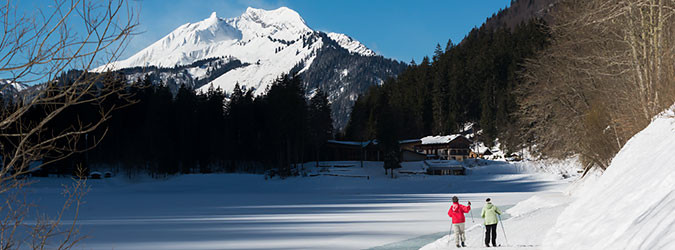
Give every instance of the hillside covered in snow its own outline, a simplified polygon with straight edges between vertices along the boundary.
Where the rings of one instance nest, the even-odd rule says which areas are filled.
[[[544,241],[546,249],[671,249],[675,236],[675,218],[673,214],[675,207],[675,175],[673,169],[675,165],[675,105],[667,111],[656,117],[649,126],[629,140],[613,160],[609,168],[596,180],[575,191],[576,198],[562,213]]]
[[[668,110],[654,118],[649,126],[631,138],[613,159],[609,168],[603,172],[597,169],[592,170],[564,192],[539,193],[506,210],[499,230],[498,241],[505,249],[670,249],[675,236],[673,211],[675,210],[675,175],[672,168],[675,164],[675,105]],[[467,230],[467,244],[473,247],[483,246],[484,226],[472,224]],[[454,247],[453,235],[448,234],[424,246],[423,250],[446,249]],[[572,161],[549,165],[549,170],[557,166],[566,169],[569,164],[581,166],[572,159]]]
[[[282,75],[298,73],[303,77],[307,95],[310,96],[318,90],[329,93],[329,100],[333,105],[333,114],[337,127],[342,127],[345,123],[352,105],[358,95],[364,93],[370,86],[382,84],[388,77],[394,77],[405,68],[405,64],[379,56],[358,41],[344,34],[323,32],[312,30],[298,13],[286,7],[282,7],[274,10],[248,8],[241,16],[227,19],[221,18],[214,12],[207,18],[195,23],[187,23],[179,27],[161,39],[127,59],[98,67],[96,71],[113,70],[122,70],[130,81],[148,76],[156,84],[166,84],[175,92],[182,84],[202,92],[212,87],[221,89],[229,93],[238,84],[254,90],[255,95],[263,94],[271,84]]]

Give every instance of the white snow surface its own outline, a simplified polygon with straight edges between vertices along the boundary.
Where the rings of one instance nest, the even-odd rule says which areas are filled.
[[[457,194],[463,202],[475,202],[473,216],[478,216],[485,197],[491,197],[496,205],[506,208],[541,192],[553,192],[565,189],[569,182],[547,173],[528,171],[515,164],[485,161],[486,165],[469,168],[467,176],[432,176],[416,174],[424,170],[423,162],[405,162],[402,169],[412,174],[396,173],[397,178],[392,179],[384,173],[382,162],[351,162],[320,162],[320,168],[309,162],[303,166],[313,176],[266,180],[262,175],[244,174],[198,174],[177,176],[162,180],[127,180],[121,173],[110,179],[88,180],[91,188],[80,211],[79,218],[80,231],[89,236],[76,247],[87,249],[361,249],[373,247],[380,249],[412,249],[421,247],[446,233],[450,223],[447,213],[450,197]],[[51,209],[60,207],[60,185],[69,180],[64,178],[35,178],[38,182],[28,188],[28,197],[40,207]],[[413,247],[397,248],[403,240]],[[480,223],[478,218],[474,217],[475,223]]]
[[[557,217],[569,202],[569,197],[560,192],[546,192],[535,195],[531,198],[519,203],[526,204],[528,209],[516,214],[509,214],[515,210],[519,210],[517,205],[501,216],[504,221],[498,225],[497,232],[497,243],[501,246],[497,249],[509,250],[530,249],[542,249],[542,239],[544,234],[555,222]],[[485,227],[481,223],[484,221],[480,218],[473,222],[466,221],[466,244],[468,249],[492,249],[484,246]],[[455,243],[454,234],[449,232],[445,236],[420,248],[422,250],[440,250],[455,249]],[[493,203],[503,210],[503,206],[493,199]],[[480,214],[480,210],[476,208],[475,214]],[[504,219],[509,215],[514,217],[508,219]]]
[[[583,172],[580,161],[578,156],[574,156],[566,159],[561,160],[555,159],[542,159],[534,161],[529,161],[517,162],[513,164],[519,165],[526,169],[530,170],[534,170],[540,172],[544,172],[565,178],[576,177],[580,177]],[[585,177],[584,180],[588,180]]]
[[[615,157],[603,175],[579,189],[575,199],[562,213],[544,241],[546,249],[673,249],[675,237],[675,170],[675,115],[674,107],[656,117],[649,126],[629,140]]]
[[[501,249],[511,250],[522,249],[543,249],[543,239],[548,231],[555,223],[559,215],[573,199],[569,194],[569,190],[581,183],[577,178],[576,171],[580,166],[577,157],[561,161],[551,160],[527,161],[507,164],[519,172],[537,174],[543,180],[563,182],[567,181],[574,184],[555,189],[545,189],[532,195],[510,207],[512,203],[505,201],[499,196],[491,197],[494,205],[497,205],[504,213],[500,216],[503,220],[497,228],[498,234],[497,241]],[[475,222],[467,219],[466,226],[467,249],[491,249],[485,247],[483,242],[485,230],[482,219],[477,216]],[[419,248],[425,250],[442,250],[455,248],[454,233],[448,230],[436,240]],[[485,174],[500,176],[500,169],[492,168],[481,168]],[[475,201],[474,215],[479,215],[485,201]]]
[[[214,88],[219,87],[226,91],[231,91],[237,82],[241,85],[256,89],[255,94],[263,94],[268,85],[300,63],[305,62],[305,70],[310,66],[316,56],[316,51],[324,45],[320,38],[305,46],[303,38],[316,32],[309,27],[298,13],[286,7],[282,7],[274,10],[268,10],[249,8],[239,17],[222,19],[214,12],[205,20],[194,23],[185,23],[161,39],[127,59],[98,67],[95,71],[143,66],[173,67],[179,65],[186,65],[199,60],[216,57],[230,57],[251,65],[232,70],[212,81]],[[376,54],[359,42],[343,34],[331,33],[329,37],[351,52],[367,56]],[[192,72],[194,77],[201,77],[205,72]],[[210,84],[202,86],[205,91]]]
[[[337,42],[341,46],[349,51],[349,52],[359,54],[365,56],[374,56],[377,54],[358,41],[344,34],[331,32],[327,33],[328,37]]]

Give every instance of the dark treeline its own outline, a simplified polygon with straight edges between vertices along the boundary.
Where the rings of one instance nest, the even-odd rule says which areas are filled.
[[[449,41],[444,49],[437,45],[432,59],[425,57],[418,65],[413,61],[409,67],[395,79],[390,79],[380,86],[374,86],[364,95],[360,96],[355,104],[343,136],[348,139],[361,140],[378,137],[379,123],[384,123],[394,127],[392,132],[398,139],[417,138],[423,136],[456,133],[465,122],[475,122],[483,131],[483,141],[489,144],[496,138],[510,129],[513,119],[510,114],[517,109],[515,88],[521,81],[517,76],[523,61],[545,46],[549,35],[548,29],[537,19],[517,26],[513,30],[505,28],[489,29],[484,27],[473,29],[461,43],[456,45]]]
[[[206,93],[198,94],[189,88],[180,88],[174,99],[167,88],[141,81],[134,85],[138,103],[115,114],[109,125],[109,136],[96,149],[89,153],[89,164],[116,165],[121,166],[129,172],[143,170],[151,173],[164,174],[223,171],[230,172],[240,171],[259,172],[273,168],[279,169],[282,175],[289,175],[294,164],[319,157],[321,145],[332,135],[332,121],[326,95],[320,92],[309,100],[305,99],[301,78],[285,76],[275,82],[264,95],[254,97],[253,90],[246,91],[237,85],[227,100],[222,90],[210,88]]]
[[[155,85],[148,79],[139,80],[125,88],[125,95],[133,94],[133,104],[114,95],[98,104],[106,107],[125,106],[114,111],[102,128],[78,139],[79,148],[91,147],[98,143],[92,150],[80,152],[45,167],[43,172],[70,174],[77,165],[97,169],[121,170],[131,175],[147,172],[156,177],[179,173],[240,172],[251,172],[260,173],[269,169],[277,169],[281,175],[292,175],[297,163],[316,160],[321,154],[321,149],[326,141],[332,137],[332,120],[326,94],[319,92],[307,101],[305,97],[301,79],[293,76],[283,76],[270,87],[265,95],[255,97],[252,90],[246,90],[238,86],[227,96],[219,89],[210,88],[206,93],[198,93],[182,86],[174,97],[168,87]],[[86,123],[93,120],[97,112],[97,105],[78,105],[71,107],[60,117],[51,122],[49,128],[56,131],[78,120]],[[31,120],[39,121],[49,105],[35,105],[31,110]],[[126,84],[124,78],[120,77],[111,84]]]

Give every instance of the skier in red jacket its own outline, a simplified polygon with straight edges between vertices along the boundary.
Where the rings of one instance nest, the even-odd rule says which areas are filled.
[[[471,209],[471,202],[469,201],[467,206],[459,204],[459,200],[457,196],[453,196],[452,199],[453,204],[451,206],[448,212],[448,216],[452,218],[453,230],[455,234],[456,247],[466,247],[465,242],[465,218],[464,213],[468,213]]]

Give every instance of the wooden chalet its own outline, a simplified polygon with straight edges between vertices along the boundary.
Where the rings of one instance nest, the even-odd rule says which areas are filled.
[[[469,158],[471,152],[470,148],[472,141],[461,135],[450,135],[446,136],[430,136],[418,139],[403,140],[399,141],[400,149],[400,161],[422,161],[427,159],[450,160],[455,160],[460,161]],[[376,140],[362,141],[347,141],[329,140],[326,145],[327,151],[325,160],[332,161],[381,161],[383,156],[379,148]]]
[[[491,148],[481,145],[477,145],[474,150],[471,151],[469,157],[472,158],[486,158],[484,157],[489,156],[493,155],[493,152],[489,149]]]
[[[442,160],[454,160],[461,161],[470,157],[470,148],[472,141],[462,135],[456,134],[455,135],[437,136],[429,136],[422,138],[420,144],[414,146],[414,151],[426,154],[427,155],[435,155]]]

